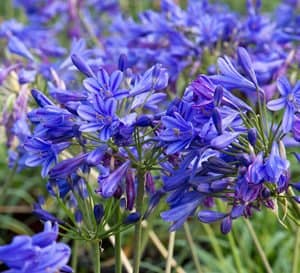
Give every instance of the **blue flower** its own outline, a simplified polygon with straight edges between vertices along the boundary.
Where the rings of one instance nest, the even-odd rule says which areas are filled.
[[[162,65],[158,64],[156,64],[156,65],[147,70],[140,79],[137,79],[135,83],[133,88],[130,90],[129,94],[132,98],[133,97],[137,95],[151,91],[157,91],[166,88],[168,83],[168,74],[166,70],[167,69],[162,68]]]
[[[272,148],[271,153],[268,159],[265,164],[265,171],[267,178],[269,182],[277,184],[278,190],[280,192],[286,188],[288,184],[288,176],[289,168],[290,164],[289,161],[281,157],[278,147],[277,143],[274,142]]]
[[[27,140],[24,145],[25,150],[28,152],[25,162],[26,166],[35,167],[41,165],[42,169],[41,173],[43,177],[47,176],[51,167],[56,164],[58,158],[58,154],[63,150],[67,148],[70,144],[66,142],[55,144],[37,137],[32,137]]]
[[[250,164],[248,168],[247,177],[250,183],[259,184],[263,182],[266,176],[265,171],[263,160],[263,154],[261,153],[259,153],[255,158],[252,163],[253,164]]]
[[[41,107],[43,107],[47,105],[53,105],[55,104],[40,91],[36,89],[32,89],[31,92],[32,95],[37,104]]]
[[[169,230],[173,231],[181,227],[187,219],[188,217],[193,215],[196,210],[196,208],[200,205],[204,198],[202,194],[195,192],[188,192],[184,193],[183,197],[174,204],[174,202],[170,210],[161,213],[161,215],[162,219],[169,222],[174,222],[172,226],[171,226]]]
[[[128,169],[130,165],[130,161],[127,161],[124,163],[117,169],[108,176],[104,178],[100,177],[99,177],[98,181],[100,185],[100,190],[97,192],[101,192],[102,196],[106,198],[111,197],[113,196],[117,189],[122,179],[124,179]]]
[[[199,221],[200,221],[204,223],[210,223],[221,220],[222,219],[227,216],[225,215],[227,214],[215,211],[205,210],[203,210],[198,213],[198,217]]]
[[[100,223],[104,215],[104,208],[102,204],[97,204],[95,205],[93,210],[95,219],[97,224],[101,224]]]
[[[258,88],[256,76],[253,67],[250,57],[247,52],[244,48],[239,48],[237,52],[238,54],[238,60],[243,72],[247,77],[243,76],[237,69],[231,60],[226,56],[222,57],[218,59],[218,67],[222,75],[215,75],[209,77],[215,84],[219,84],[223,86],[229,90],[238,89],[242,91],[249,92],[255,92]]]
[[[87,105],[80,105],[78,108],[78,115],[84,120],[88,122],[80,126],[80,131],[87,132],[92,132],[99,131],[99,136],[101,140],[105,141],[109,139],[113,134],[115,130],[119,124],[119,120],[117,116],[116,117],[117,104],[116,100],[112,98],[104,100],[98,95],[93,95],[91,104]]]
[[[281,95],[281,97],[277,99],[269,101],[267,105],[268,109],[272,111],[277,111],[283,108],[285,108],[282,123],[282,128],[284,133],[285,133],[289,132],[292,128],[293,123],[294,119],[294,114],[300,110],[300,82],[299,80],[293,88],[292,88],[289,82],[285,76],[284,76],[279,79],[278,78],[277,85],[278,89]]]
[[[11,36],[9,39],[8,47],[11,52],[21,56],[31,61],[34,61],[34,57],[25,45],[21,40],[14,36]]]
[[[184,119],[179,113],[175,112],[173,117],[169,116],[165,116],[161,119],[164,126],[165,126],[165,130],[161,133],[159,137],[162,141],[166,143],[167,147],[167,153],[172,154],[182,150],[188,148],[195,136],[195,130],[192,123]]]
[[[32,236],[21,235],[14,237],[12,243],[4,246],[0,246],[0,261],[2,261],[11,269],[4,272],[25,273],[42,273],[46,272],[53,273],[60,271],[61,272],[72,272],[71,268],[67,266],[68,261],[70,257],[71,251],[67,245],[63,243],[57,243],[56,240],[58,236],[58,226],[56,222],[52,227],[51,222],[45,222],[44,231]]]
[[[112,97],[117,98],[119,99],[128,95],[128,91],[126,90],[120,89],[120,86],[123,80],[123,72],[122,72],[118,70],[114,71],[110,76],[105,69],[101,68],[97,74],[97,77],[90,77],[84,80],[83,83],[84,86],[89,92],[94,93],[99,95],[104,99]]]
[[[52,179],[65,178],[70,175],[74,173],[85,161],[88,155],[87,153],[81,153],[83,154],[79,154],[76,156],[75,157],[66,159],[60,162],[53,167],[49,173],[49,175],[51,178]]]
[[[89,77],[94,77],[95,75],[92,69],[91,68],[80,55],[76,54],[73,54],[71,57],[73,63],[79,71],[83,73],[85,75]]]
[[[54,196],[58,195],[62,198],[64,198],[71,189],[71,186],[69,182],[65,179],[50,179],[47,183],[47,189],[50,194]]]

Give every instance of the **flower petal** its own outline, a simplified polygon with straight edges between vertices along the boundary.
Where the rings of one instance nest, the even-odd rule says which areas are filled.
[[[277,111],[285,107],[286,103],[286,98],[284,97],[281,98],[269,101],[267,104],[268,109],[272,111]]]

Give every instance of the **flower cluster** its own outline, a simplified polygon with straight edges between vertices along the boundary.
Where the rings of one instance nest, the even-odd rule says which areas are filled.
[[[159,116],[156,112],[166,97],[166,93],[160,92],[168,85],[168,73],[159,63],[141,74],[134,74],[131,69],[127,67],[125,56],[121,55],[119,62],[119,69],[109,73],[104,68],[94,69],[79,56],[73,53],[72,58],[73,65],[86,77],[80,90],[70,90],[63,80],[52,70],[57,80],[55,84],[48,81],[50,99],[37,89],[32,89],[31,94],[39,107],[28,112],[28,117],[33,127],[33,131],[28,134],[22,146],[23,150],[22,163],[28,167],[42,166],[41,177],[48,177],[48,190],[56,198],[58,202],[68,204],[65,208],[73,226],[72,230],[75,238],[80,226],[80,235],[88,241],[107,233],[101,223],[110,222],[111,215],[104,214],[104,208],[102,203],[98,201],[98,196],[105,198],[113,197],[120,201],[120,206],[125,208],[129,213],[134,210],[133,215],[125,213],[123,221],[112,227],[111,232],[120,224],[132,221],[132,217],[137,214],[141,216],[143,212],[135,206],[138,188],[145,189],[151,196],[155,190],[152,171],[159,168],[158,162],[161,158],[161,149],[155,146],[155,140]],[[34,213],[42,219],[65,223],[47,211],[42,204],[36,204]]]
[[[166,116],[162,117],[162,129],[158,136],[162,146],[166,148],[166,152],[175,156],[176,160],[169,161],[165,169],[167,169],[163,187],[166,192],[170,192],[168,199],[171,209],[162,213],[162,218],[173,223],[171,230],[180,227],[187,218],[197,212],[199,220],[206,223],[222,220],[221,229],[223,233],[229,233],[232,220],[241,216],[250,217],[255,211],[265,207],[274,209],[277,202],[281,202],[284,194],[289,196],[290,185],[297,188],[296,184],[290,183],[290,163],[285,152],[285,144],[297,123],[294,121],[299,110],[298,102],[299,82],[292,88],[287,79],[283,77],[278,80],[277,84],[281,97],[270,101],[266,103],[265,92],[259,85],[249,56],[245,48],[239,48],[237,52],[238,66],[233,63],[231,59],[225,56],[218,60],[220,74],[208,76],[201,75],[190,84],[181,100],[176,100],[169,108]],[[273,116],[270,121],[268,111],[278,111],[285,107],[283,118]],[[240,98],[233,94],[230,90],[240,90]],[[209,209],[213,206],[217,206],[217,211]]]
[[[183,9],[170,0],[161,0],[161,11],[146,11],[139,14],[139,20],[135,21],[121,16],[112,24],[111,34],[108,38],[106,43],[109,51],[128,54],[130,64],[142,67],[158,62],[163,64],[169,70],[172,88],[177,81],[177,91],[179,86],[178,80],[182,74],[193,78],[199,73],[215,73],[215,59],[225,53],[234,53],[238,46],[245,47],[253,58],[253,67],[257,74],[258,81],[263,85],[268,85],[285,72],[288,62],[294,62],[289,54],[295,54],[294,50],[299,51],[291,42],[299,40],[296,26],[299,19],[295,8],[297,4],[292,1],[286,1],[279,6],[274,15],[265,15],[261,13],[261,1],[247,0],[247,16],[242,16],[231,10],[227,6],[216,3],[212,4],[207,1],[188,1],[187,8]]]
[[[15,236],[11,244],[0,246],[0,260],[6,264],[9,268],[9,270],[3,272],[12,273],[30,273],[28,272],[37,273],[49,272],[52,273],[59,272],[70,273],[74,271],[67,265],[71,252],[70,248],[65,243],[57,243],[56,241],[58,234],[58,224],[56,223],[52,225],[50,221],[45,222],[44,231],[36,234],[31,237],[26,235]]]

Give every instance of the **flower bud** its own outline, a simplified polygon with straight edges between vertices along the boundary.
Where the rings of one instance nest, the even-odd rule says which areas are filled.
[[[73,193],[71,191],[70,196],[68,202],[68,207],[72,210],[74,210],[76,207],[77,209],[78,203]]]
[[[82,213],[78,208],[75,212],[75,222],[80,226],[82,225],[83,221],[83,217]]]
[[[104,208],[102,204],[96,204],[94,207],[94,211],[93,209],[95,219],[97,224],[101,224],[100,223],[104,215]]]
[[[119,70],[123,72],[124,72],[127,67],[127,56],[125,54],[121,54],[119,58],[118,65]]]
[[[145,115],[140,115],[142,116],[138,117],[135,123],[136,126],[142,127],[146,127],[151,126],[153,125],[152,120],[149,116]]]
[[[108,148],[107,145],[103,145],[101,146],[89,153],[86,159],[86,161],[89,165],[96,166],[100,163],[104,155]]]
[[[82,199],[86,199],[89,195],[89,193],[87,189],[86,182],[85,183],[84,179],[80,178],[77,182],[76,180],[74,184],[74,189],[79,195]]]
[[[146,171],[145,178],[145,186],[147,191],[152,194],[155,193],[155,186],[152,174],[150,174],[152,173],[148,171],[147,173]]]
[[[41,107],[43,107],[47,105],[53,105],[53,102],[46,97],[43,93],[36,89],[32,89],[31,92],[32,95],[37,104]]]
[[[232,227],[232,218],[231,220],[230,216],[228,216],[224,218],[221,223],[221,232],[224,234],[228,234],[230,231]]]
[[[212,114],[212,119],[215,127],[219,135],[223,134],[222,133],[222,120],[221,115],[218,109],[216,108],[214,108]]]
[[[130,224],[135,223],[140,220],[141,217],[139,212],[135,212],[130,214],[124,219],[123,223],[126,224]]]
[[[136,193],[135,190],[135,183],[133,173],[131,169],[128,169],[128,170],[125,177],[126,189],[126,198],[127,202],[126,203],[126,207],[128,210],[132,210],[134,206]]]
[[[71,57],[72,62],[77,69],[85,75],[89,77],[93,77],[95,76],[92,70],[88,64],[84,61],[82,57],[76,54],[73,54]]]
[[[221,105],[222,100],[224,91],[223,90],[222,86],[220,86],[218,85],[215,90],[214,93],[214,105],[217,107]]]
[[[234,219],[239,217],[242,216],[245,206],[243,205],[235,205],[237,206],[233,206],[231,213],[231,218]]]
[[[203,210],[198,213],[198,217],[199,221],[200,221],[204,223],[211,223],[222,219],[227,215],[225,214],[220,212],[207,210]]]
[[[252,128],[248,130],[248,139],[250,144],[254,147],[257,141],[257,132],[256,128]]]

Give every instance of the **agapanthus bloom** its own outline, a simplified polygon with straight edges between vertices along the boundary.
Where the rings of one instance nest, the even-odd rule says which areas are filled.
[[[177,99],[171,103],[165,117],[161,119],[163,128],[160,132],[159,137],[161,144],[167,147],[167,152],[175,150],[174,158],[168,160],[169,165],[163,164],[165,172],[163,190],[169,194],[167,201],[170,205],[170,209],[161,215],[164,220],[173,222],[171,230],[179,228],[188,217],[198,213],[198,219],[206,223],[221,221],[221,231],[226,234],[231,230],[233,220],[241,216],[250,217],[254,211],[263,207],[274,209],[274,203],[278,194],[284,193],[288,195],[288,190],[290,175],[290,164],[286,157],[281,139],[283,134],[277,127],[275,135],[270,136],[270,124],[266,122],[268,118],[262,110],[262,105],[266,108],[264,91],[258,84],[255,72],[249,56],[245,49],[240,48],[238,52],[239,64],[242,68],[243,75],[238,72],[233,61],[221,59],[221,63],[226,61],[226,71],[221,71],[222,75],[210,76],[211,82],[204,77],[200,77],[187,88],[182,101]],[[209,198],[217,202],[226,203],[222,211],[215,210],[205,201]],[[234,95],[230,90],[238,90],[247,96],[243,100]],[[258,111],[249,107],[254,100],[258,105]],[[281,98],[280,102],[285,103],[286,98]],[[292,93],[297,92],[298,83]],[[293,101],[298,100],[295,94]],[[291,86],[285,85],[285,90]],[[290,97],[286,90],[284,94]],[[251,119],[258,121],[253,123]],[[272,105],[272,100],[268,105]]]
[[[70,248],[65,244],[56,242],[58,235],[58,227],[57,223],[45,222],[44,231],[32,236],[21,235],[14,237],[12,243],[4,246],[0,246],[0,260],[8,266],[9,270],[3,272],[26,273],[40,273],[49,272],[53,273],[58,272],[63,272],[70,273],[74,271],[67,265],[71,254]]]

